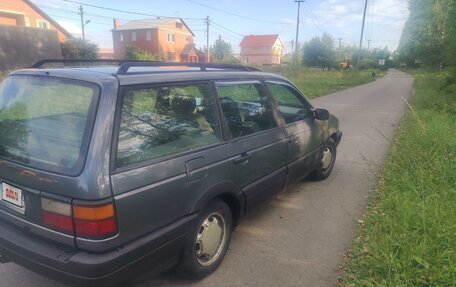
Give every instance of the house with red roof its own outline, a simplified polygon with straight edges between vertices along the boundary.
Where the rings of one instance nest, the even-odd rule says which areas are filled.
[[[114,58],[124,58],[127,48],[134,48],[142,51],[146,51],[168,62],[197,62],[199,58],[198,52],[194,43],[194,33],[181,18],[159,18],[153,19],[136,20],[121,24],[118,19],[114,19],[114,29],[112,30],[114,54]]]
[[[244,37],[240,44],[241,50],[240,55],[242,64],[270,65],[280,64],[282,59],[282,55],[284,47],[283,43],[278,35],[249,35]]]
[[[54,30],[57,32],[57,36],[60,42],[73,38],[73,36],[35,4],[28,0],[0,0],[0,25],[17,26],[50,30]]]

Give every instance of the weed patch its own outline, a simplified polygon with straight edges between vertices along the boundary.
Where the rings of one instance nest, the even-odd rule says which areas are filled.
[[[453,83],[447,83],[445,74],[416,74],[415,88],[416,94],[411,103],[413,110],[409,109],[402,121],[388,160],[379,179],[375,193],[372,197],[352,248],[345,263],[339,286],[355,286],[456,286],[456,134],[455,130],[456,118],[455,108],[456,100]]]

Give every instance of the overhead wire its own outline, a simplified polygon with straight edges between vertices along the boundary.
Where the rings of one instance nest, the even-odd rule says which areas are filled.
[[[312,10],[308,2],[304,2],[305,5],[304,6],[306,9],[310,14],[315,21],[316,25],[315,25],[318,30],[323,34],[327,33],[325,29],[318,19],[314,12]]]
[[[118,9],[116,9],[108,7],[96,5],[86,3],[72,0],[60,0],[66,2],[73,3],[85,6],[90,7],[107,10],[122,13],[138,15],[153,17],[166,18],[177,18],[186,19],[203,20],[203,18],[187,18],[175,16],[168,16],[158,15],[140,12],[130,11]]]
[[[207,5],[193,0],[186,0],[189,2],[206,8],[223,13],[233,16],[249,20],[263,23],[278,24],[285,25],[289,25],[289,23],[280,22],[264,20],[238,14],[228,11],[218,8]]]
[[[216,23],[217,22],[211,21],[211,24],[215,25],[215,26],[220,28],[233,34],[239,37],[243,37],[245,36],[232,30],[221,25]]]

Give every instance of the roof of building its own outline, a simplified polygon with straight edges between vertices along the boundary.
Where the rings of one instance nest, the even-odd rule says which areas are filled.
[[[73,36],[64,28],[58,23],[54,20],[42,10],[37,6],[35,4],[28,0],[23,0],[23,2],[27,4],[29,6],[49,22],[57,29],[67,37],[71,39]]]
[[[279,40],[282,46],[284,45],[280,39],[279,35],[275,34],[276,35],[250,35],[244,36],[243,40],[241,41],[240,46],[272,46],[276,43],[277,39]]]
[[[193,49],[194,50],[196,54],[197,52],[194,44],[186,44],[186,45],[183,50],[181,54],[184,55],[189,55]]]
[[[135,20],[128,22],[113,29],[112,31],[134,30],[151,29],[158,28],[167,24],[170,22],[175,21],[179,21],[188,29],[190,33],[194,36],[194,34],[190,28],[187,25],[181,18],[159,18],[155,19],[149,19]]]

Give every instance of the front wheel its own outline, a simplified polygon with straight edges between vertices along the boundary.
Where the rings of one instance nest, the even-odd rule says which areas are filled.
[[[331,173],[335,163],[337,152],[337,148],[335,143],[333,139],[331,139],[322,147],[321,158],[319,162],[318,162],[316,170],[311,174],[311,178],[315,180],[323,180],[327,178]]]
[[[224,201],[220,200],[213,200],[199,216],[198,222],[193,231],[186,244],[181,261],[177,267],[177,271],[182,275],[193,278],[201,278],[206,276],[213,272],[219,266],[225,255],[228,248],[231,237],[232,227],[232,217],[230,209]]]

